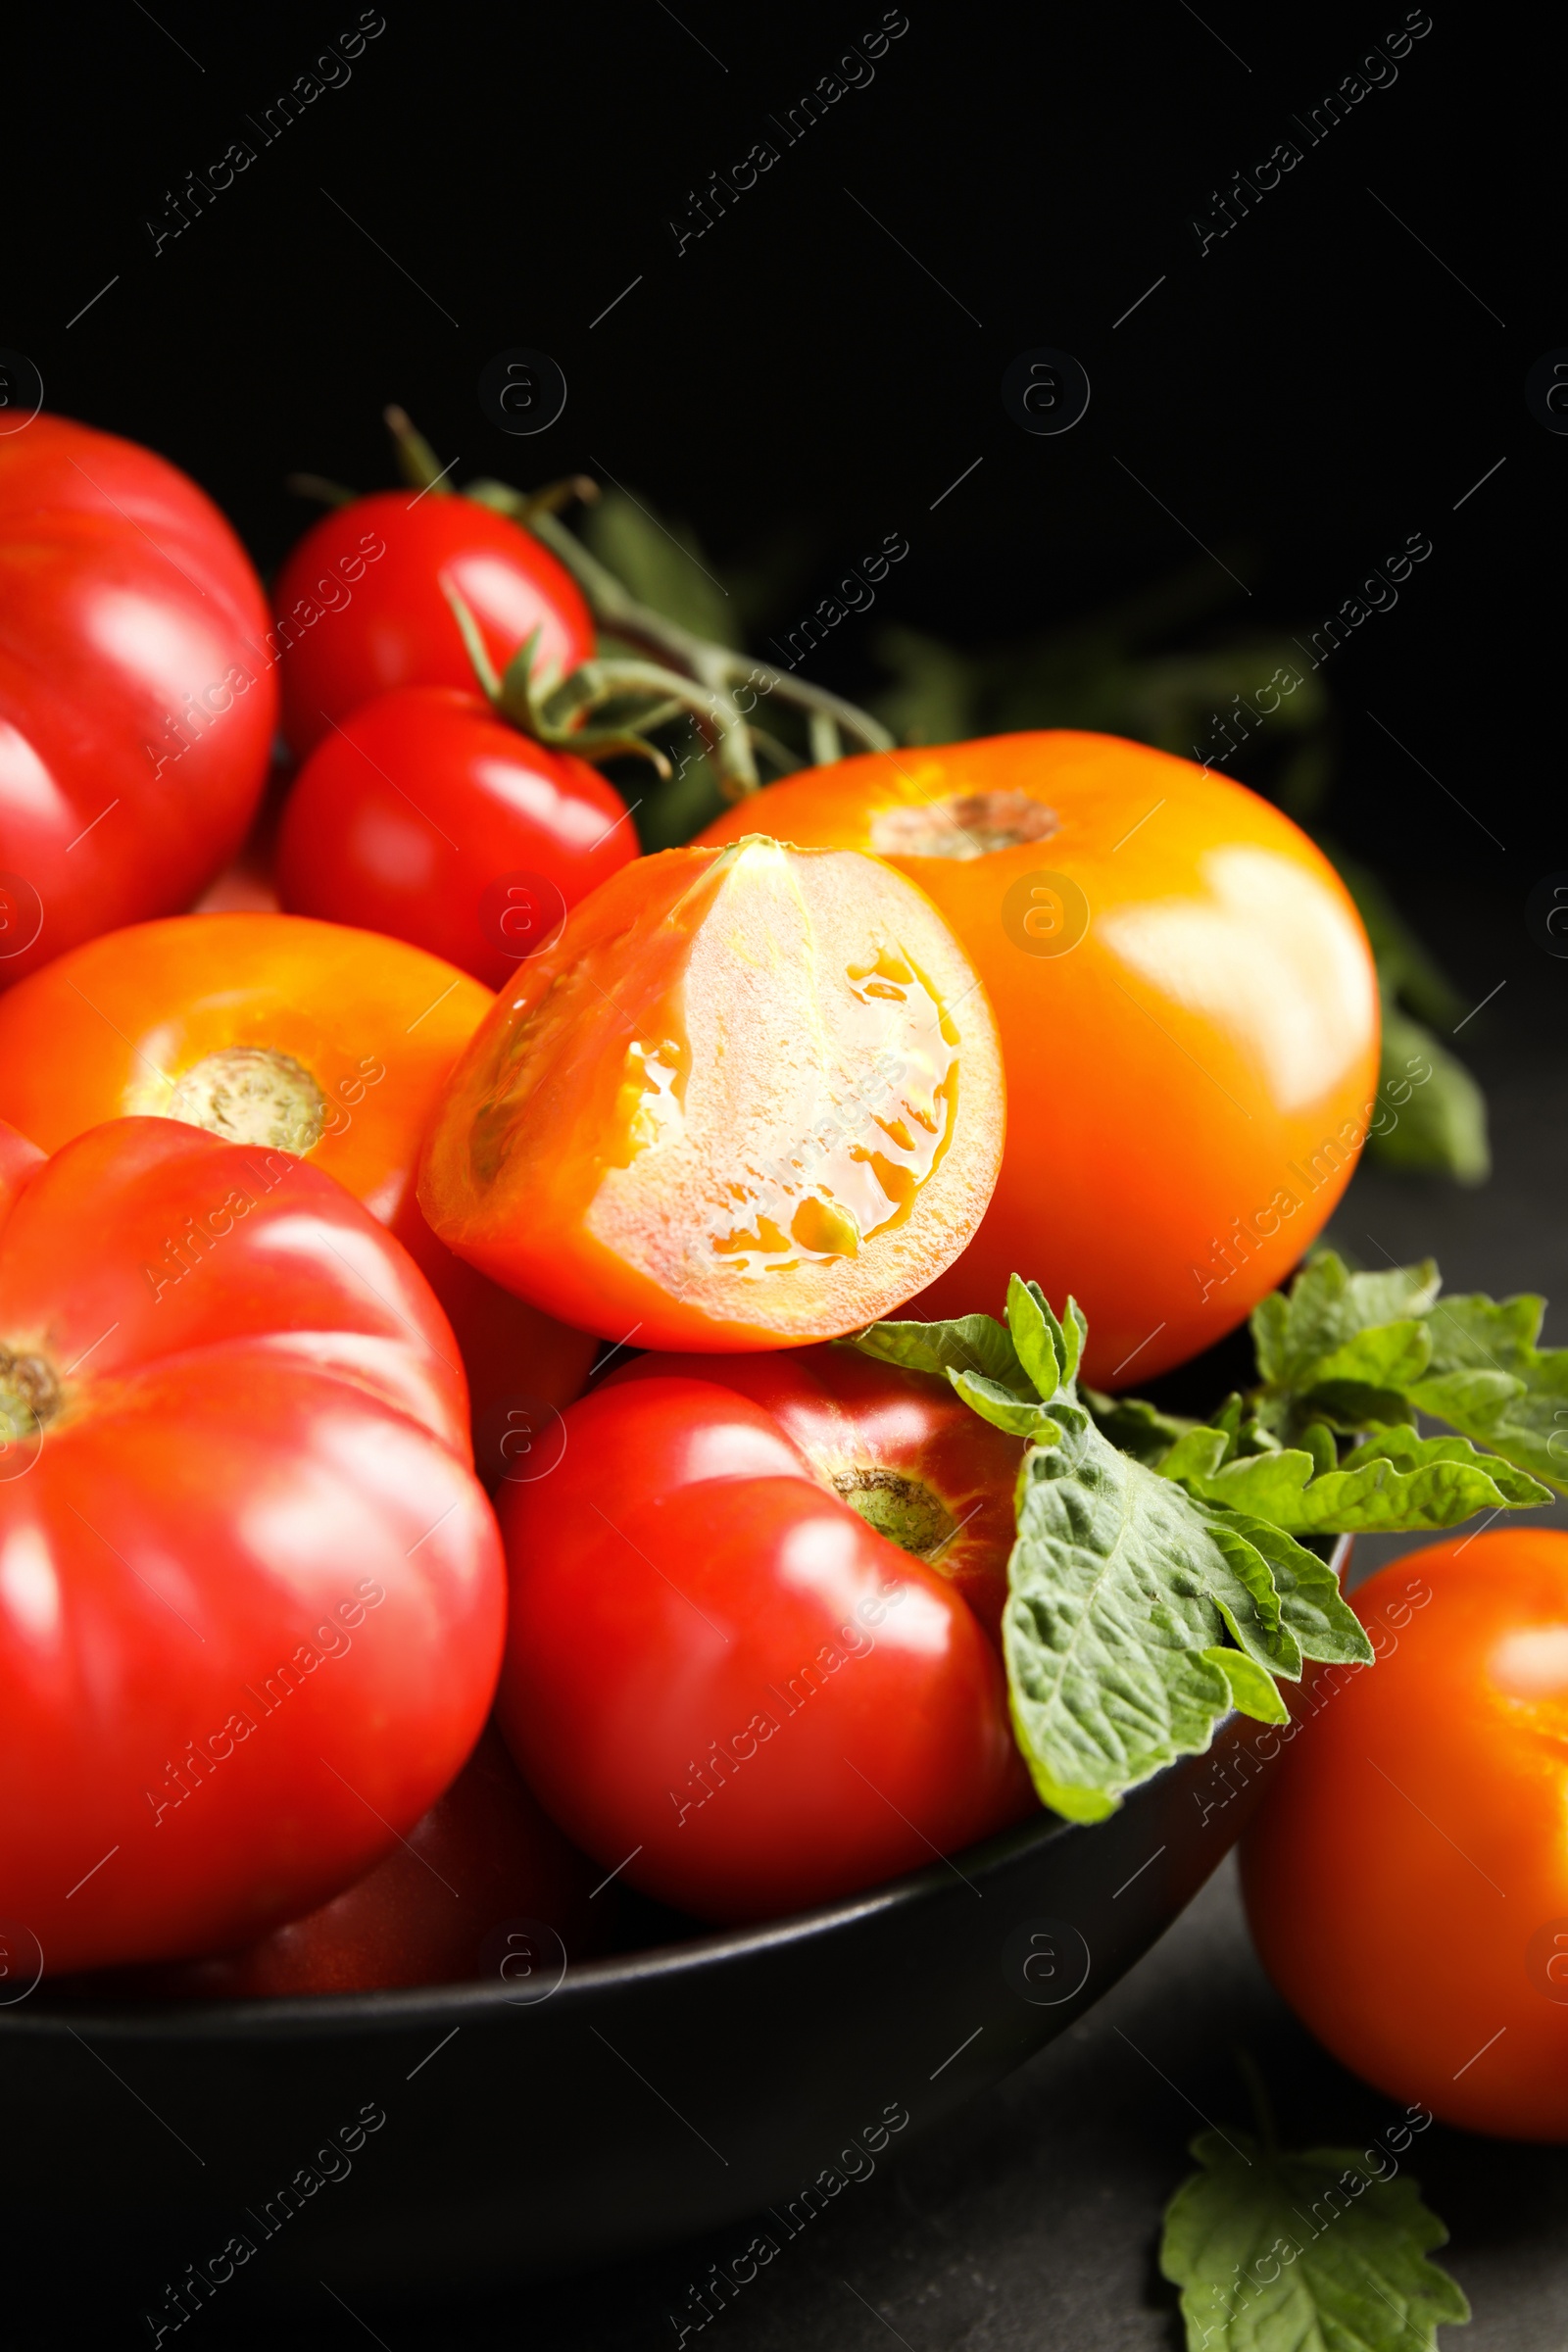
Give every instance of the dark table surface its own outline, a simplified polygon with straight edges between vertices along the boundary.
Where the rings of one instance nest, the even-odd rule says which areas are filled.
[[[778,2352],[809,2342],[821,2352],[870,2352],[896,2342],[914,2352],[1003,2352],[1041,2345],[1075,2352],[1175,2352],[1181,2331],[1154,2259],[1162,2206],[1187,2170],[1186,2143],[1206,2123],[1246,2123],[1250,2106],[1233,2053],[1248,2050],[1268,2079],[1283,2133],[1297,2144],[1363,2142],[1390,2120],[1390,2101],[1354,2082],[1319,2050],[1275,1996],[1252,1954],[1229,1863],[1138,1968],[1062,2039],[963,2113],[941,2143],[917,2147],[843,2194],[704,2330],[729,2352]],[[1436,1253],[1450,1288],[1543,1289],[1563,1303],[1546,1337],[1568,1340],[1568,968],[1531,949],[1518,918],[1458,921],[1450,961],[1477,1004],[1502,975],[1505,991],[1459,1041],[1491,1093],[1496,1175],[1475,1193],[1360,1170],[1333,1226],[1334,1238],[1369,1265]],[[378,2341],[389,2351],[513,2352],[519,2345],[563,2352],[673,2351],[688,2286],[745,2247],[742,2228],[606,2270],[473,2300],[457,2286],[439,2306],[338,2298],[329,2279],[281,2310],[257,2301],[224,2314],[224,2342],[240,2348],[287,2339],[314,2352]],[[1477,2352],[1559,2352],[1568,2344],[1568,2151],[1482,2140],[1435,2127],[1417,2143],[1416,2176],[1452,2233],[1446,2260],[1472,2299],[1474,2326],[1444,2340]],[[105,2298],[99,2343],[147,2339],[139,2314],[85,2263],[83,2281],[55,2281],[11,2342],[52,2346],[71,2340],[82,2291]],[[1358,1546],[1360,1573],[1411,1544],[1394,1538]]]

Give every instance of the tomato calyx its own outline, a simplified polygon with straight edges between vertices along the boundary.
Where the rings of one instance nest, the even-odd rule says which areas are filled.
[[[34,1352],[14,1351],[0,1343],[0,1446],[30,1438],[58,1413],[64,1400],[59,1381],[48,1359]]]
[[[832,1475],[832,1491],[874,1531],[916,1558],[933,1565],[960,1528],[939,1494],[925,1480],[880,1465],[858,1465]]]
[[[873,811],[870,821],[870,845],[876,854],[893,858],[939,858],[967,860],[1046,840],[1061,829],[1056,811],[1019,790],[996,790],[954,794],[914,806],[899,804]]]
[[[292,1056],[272,1049],[235,1046],[204,1055],[182,1074],[162,1109],[162,1115],[206,1130],[229,1142],[286,1152],[302,1157],[319,1141],[327,1120],[327,1098],[314,1075]]]

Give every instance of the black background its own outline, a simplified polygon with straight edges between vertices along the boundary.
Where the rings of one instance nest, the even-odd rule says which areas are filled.
[[[1324,669],[1341,738],[1331,828],[1378,863],[1398,902],[1479,1002],[1500,975],[1515,984],[1465,1037],[1507,1106],[1493,1197],[1351,1191],[1411,1248],[1452,1243],[1454,1277],[1506,1288],[1518,1250],[1568,1263],[1544,1172],[1559,1180],[1564,964],[1541,955],[1524,928],[1531,886],[1568,861],[1561,811],[1562,499],[1568,452],[1525,408],[1530,364],[1567,340],[1554,114],[1563,59],[1544,20],[1435,10],[1398,71],[1201,259],[1188,224],[1238,168],[1248,172],[1405,11],[1089,6],[979,11],[909,0],[907,31],[729,214],[678,255],[667,223],[826,73],[881,7],[722,10],[706,0],[584,10],[406,7],[286,132],[266,146],[250,124],[359,14],[124,6],[82,17],[54,10],[9,40],[7,267],[0,342],[36,363],[50,408],[150,444],[197,476],[270,570],[313,514],[282,483],[298,467],[372,488],[392,478],[379,410],[399,399],[457,470],[531,482],[580,469],[614,478],[694,526],[722,567],[791,524],[817,550],[798,610],[891,530],[910,541],[878,609],[967,644],[1071,616],[1213,552],[1239,578],[1222,624],[1307,631],[1413,532],[1434,544],[1393,612],[1370,618]],[[842,2263],[915,2345],[1173,2342],[1147,2254],[1191,2117],[1177,2099],[1135,2122],[1104,2023],[1105,2060],[1054,2058],[980,2110],[970,2141],[876,2193],[881,2220],[839,2230],[829,2266],[729,2328],[733,2343],[883,2343],[891,2322],[840,2292]],[[1169,2069],[1235,2111],[1226,1987],[1319,2096],[1311,2124],[1336,2137],[1351,2092],[1270,2004],[1223,1901],[1140,1984]],[[1560,2172],[1475,2151],[1436,2158],[1490,2343],[1556,2342],[1541,2250],[1561,2233]],[[519,2327],[504,2314],[374,2315],[385,2341],[663,2342],[684,2255],[594,2286],[562,2286]],[[1039,344],[1075,353],[1094,386],[1084,421],[1054,439],[1019,431],[999,397],[1006,364]],[[508,438],[480,412],[478,373],[511,345],[552,353],[570,386],[561,421],[535,439]],[[155,254],[171,194],[244,138],[255,164]],[[854,692],[874,683],[869,631],[845,629],[816,673]],[[296,2341],[364,2340],[325,2297]],[[1505,2320],[1509,2277],[1535,2278],[1538,2303]],[[1026,2208],[1035,2195],[1083,2219],[1065,2231]],[[138,2325],[104,2279],[116,2342]]]
[[[1568,338],[1567,313],[1543,241],[1558,212],[1549,110],[1561,51],[1474,16],[1448,15],[1314,148],[1290,123],[1405,13],[1193,12],[1183,5],[980,12],[918,5],[863,85],[787,148],[770,124],[883,18],[880,7],[734,11],[645,1],[598,12],[397,6],[349,72],[268,145],[251,126],[358,12],[205,12],[172,1],[33,26],[26,104],[10,130],[9,287],[0,339],[36,362],[50,407],[151,443],[204,482],[269,570],[314,512],[282,488],[297,467],[372,488],[390,477],[380,408],[398,398],[457,470],[531,482],[580,468],[610,475],[692,523],[722,564],[740,559],[784,523],[808,530],[820,554],[799,611],[890,529],[911,541],[880,609],[965,642],[1070,615],[1216,552],[1241,579],[1221,622],[1304,630],[1416,531],[1435,553],[1324,669],[1344,743],[1332,829],[1375,856],[1407,902],[1430,873],[1522,904],[1532,880],[1560,863],[1556,587],[1567,445],[1530,417],[1522,391],[1530,363]],[[570,385],[562,419],[538,438],[508,438],[481,415],[475,385],[486,360],[517,344],[552,353]],[[1019,431],[999,399],[1006,363],[1038,344],[1074,352],[1094,385],[1084,422],[1058,439]],[[1303,160],[1201,259],[1188,221],[1287,136]],[[679,256],[668,221],[688,220],[691,192],[769,137],[780,161]],[[171,196],[240,138],[257,160],[155,254]],[[864,627],[827,650],[825,675],[854,688],[872,676]]]

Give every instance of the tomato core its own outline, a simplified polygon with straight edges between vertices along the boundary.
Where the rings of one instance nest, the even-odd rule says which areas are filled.
[[[888,857],[936,857],[967,860],[1050,838],[1060,828],[1055,811],[1019,790],[999,790],[947,796],[918,806],[897,806],[876,809],[869,820],[870,846],[876,854]]]
[[[833,1476],[833,1491],[876,1532],[918,1559],[929,1561],[956,1535],[958,1525],[935,1491],[923,1481],[888,1468],[866,1465]]]
[[[163,1115],[204,1129],[229,1142],[306,1154],[319,1140],[326,1118],[326,1098],[313,1074],[290,1055],[269,1049],[234,1047],[209,1054],[184,1072],[165,1105]]]

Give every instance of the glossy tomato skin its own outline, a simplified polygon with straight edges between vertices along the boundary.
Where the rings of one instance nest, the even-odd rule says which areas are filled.
[[[459,1339],[477,1426],[518,1391],[556,1407],[581,1393],[594,1344],[488,1281],[435,1239],[417,1205],[415,1182],[422,1133],[449,1071],[492,1001],[479,983],[413,946],[371,933],[274,912],[188,915],[133,928],[85,944],[0,1000],[0,1115],[49,1152],[108,1117],[167,1113],[193,1068],[236,1048],[282,1055],[306,1072],[323,1098],[322,1127],[308,1158],[346,1186],[406,1246],[438,1296]]]
[[[1350,1595],[1380,1653],[1372,1668],[1319,1675],[1307,1698],[1317,1709],[1297,1727],[1243,1848],[1243,1879],[1251,1930],[1264,1965],[1295,2011],[1340,2060],[1387,2092],[1463,2128],[1516,2138],[1568,2140],[1568,1534],[1532,1528],[1481,1534],[1423,1548],[1388,1565]]]
[[[507,1963],[507,1982],[536,1968],[551,1976],[560,1965],[560,1952],[547,1936],[530,1936],[532,1927],[550,1929],[572,1960],[583,1959],[600,1947],[607,1919],[595,1916],[591,1891],[601,1873],[571,1846],[527,1789],[495,1728],[490,1727],[453,1784],[408,1834],[368,1875],[317,1910],[238,1952],[130,1972],[114,1988],[166,1999],[262,1997],[344,1992],[497,1978]],[[510,1950],[506,1930],[517,1930]]]
[[[745,1396],[767,1411],[821,1483],[896,1544],[912,1552],[964,1598],[999,1648],[1015,1523],[1014,1495],[1024,1444],[980,1419],[942,1379],[869,1359],[849,1348],[827,1347],[694,1359],[666,1352],[639,1356],[603,1381],[606,1390],[636,1380],[698,1377]]]
[[[429,950],[497,990],[556,932],[566,908],[638,854],[625,803],[587,761],[549,750],[497,718],[479,694],[416,685],[368,701],[320,742],[305,762],[283,813],[276,872],[283,905],[294,911],[390,934]]]
[[[264,785],[278,704],[265,597],[243,549],[215,505],[180,471],[135,444],[43,414],[0,441],[0,988],[16,981],[83,939],[188,904],[239,846]]]
[[[1007,1149],[991,1205],[976,1237],[912,1308],[925,1316],[1001,1311],[1011,1273],[1039,1281],[1058,1310],[1071,1293],[1088,1313],[1087,1379],[1102,1387],[1142,1381],[1212,1345],[1291,1271],[1341,1197],[1377,1108],[1378,1001],[1370,951],[1354,907],[1329,862],[1285,815],[1241,786],[1161,752],[1111,737],[1054,730],[859,758],[789,776],[718,819],[699,839],[717,844],[760,829],[796,842],[875,850],[916,881],[947,918],[983,977],[1002,1034],[1008,1097]]]
[[[543,544],[512,520],[459,494],[379,492],[325,514],[307,531],[281,567],[273,594],[277,622],[294,636],[282,662],[284,731],[295,755],[302,757],[368,698],[405,685],[431,685],[472,691],[473,670],[442,583],[461,594],[476,620],[498,672],[537,628],[537,662],[565,673],[590,657],[595,647],[591,615],[572,578]]]
[[[419,1174],[419,1201],[439,1238],[471,1262],[554,1314],[616,1342],[718,1353],[802,1345],[855,1331],[894,1311],[953,1260],[978,1227],[1001,1162],[1005,1107],[996,1025],[973,966],[927,898],[882,861],[756,838],[724,850],[677,849],[626,864],[567,912],[559,939],[521,964],[458,1061],[427,1134]]]
[[[136,1118],[96,1128],[27,1173],[14,1156],[0,1208],[0,1393],[8,1425],[0,1511],[0,1870],[10,1918],[36,1937],[48,1973],[235,1947],[360,1878],[448,1785],[480,1735],[504,1640],[504,1580],[494,1518],[469,1466],[465,1388],[441,1310],[407,1255],[339,1185],[287,1153],[246,1151],[175,1122]]]
[[[701,1917],[728,1922],[772,1917],[883,1882],[1017,1820],[1035,1803],[1010,1735],[1002,1666],[970,1609],[940,1577],[875,1533],[822,1486],[773,1416],[736,1392],[699,1379],[648,1378],[603,1389],[566,1411],[564,1453],[549,1476],[502,1492],[512,1608],[498,1713],[513,1751],[547,1807],[577,1843],[638,1886]]]

